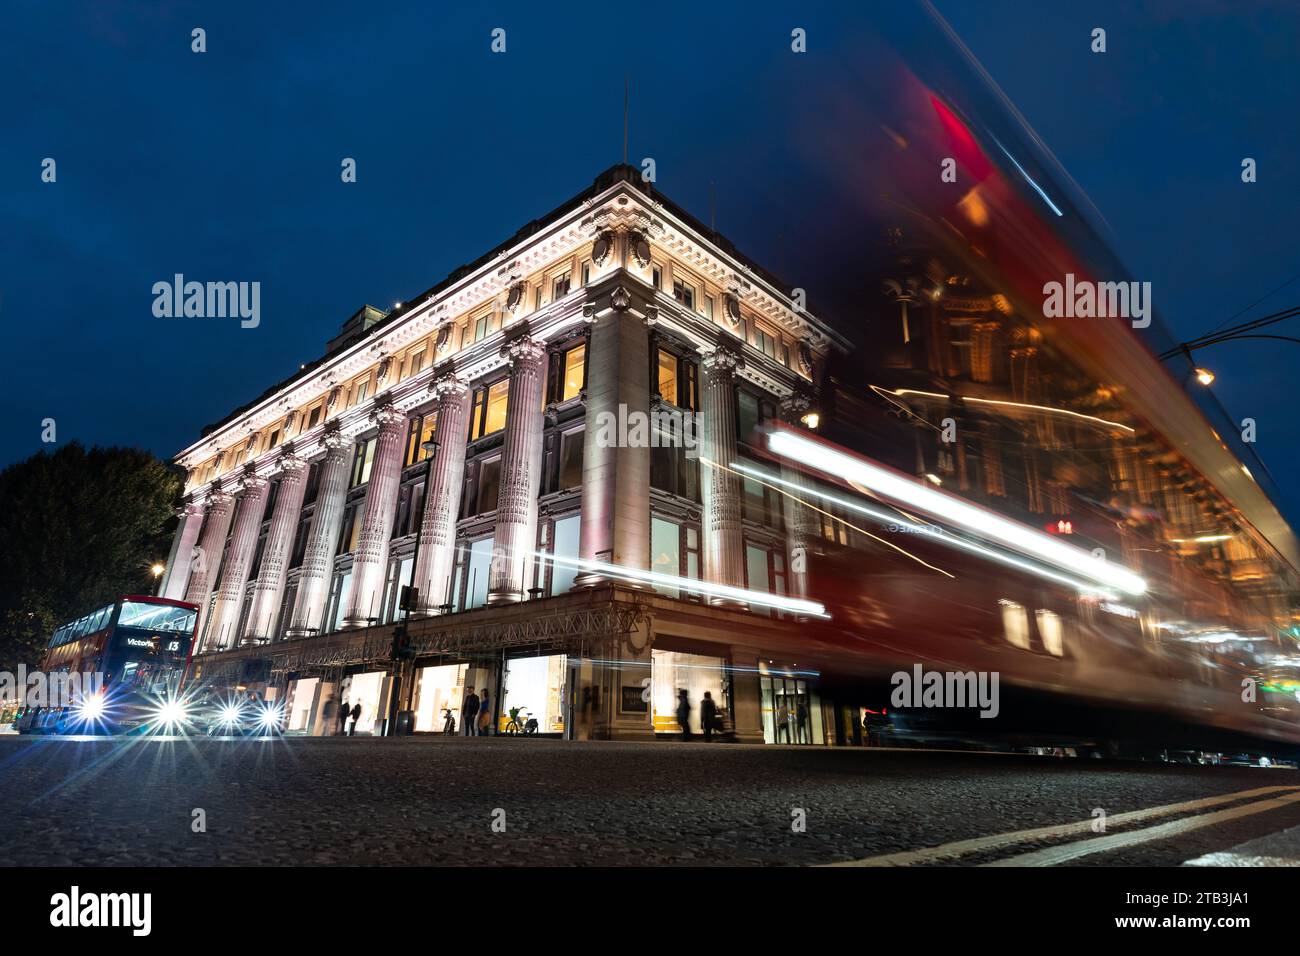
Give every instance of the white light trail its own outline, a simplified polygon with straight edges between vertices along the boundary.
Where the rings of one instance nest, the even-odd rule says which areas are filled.
[[[818,602],[740,588],[586,559],[563,557],[539,551],[534,554],[539,559],[617,578],[655,585],[661,585],[693,593],[746,603],[767,606],[782,610],[819,617],[828,618],[824,605]]]
[[[1144,594],[1147,588],[1146,580],[1126,569],[1109,563],[1079,548],[1065,544],[1049,536],[893,472],[787,431],[776,431],[769,436],[768,445],[773,452],[828,474],[867,488],[887,498],[902,502],[921,511],[1069,571],[1133,595]]]
[[[734,468],[742,473],[755,476],[815,495],[823,500],[874,518],[886,524],[904,527],[910,532],[930,537],[948,546],[955,547],[1076,589],[1082,592],[1118,601],[1118,596],[1114,592],[1049,570],[967,540],[911,522],[896,515],[866,507],[856,502],[814,489],[801,488],[797,485],[738,462]]]

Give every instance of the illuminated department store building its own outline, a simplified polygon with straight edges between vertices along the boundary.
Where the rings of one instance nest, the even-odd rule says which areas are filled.
[[[806,593],[806,581],[790,560],[793,542],[811,523],[768,488],[706,463],[740,461],[756,424],[773,417],[797,424],[817,405],[819,375],[844,340],[790,297],[795,294],[667,200],[649,190],[632,167],[614,167],[579,195],[421,295],[387,312],[366,306],[351,317],[320,359],[213,427],[175,459],[188,473],[184,506],[160,593],[199,604],[202,624],[192,673],[200,684],[257,688],[286,702],[290,732],[327,733],[324,702],[339,695],[363,707],[357,733],[381,732],[396,683],[397,709],[413,713],[415,732],[442,730],[445,710],[457,716],[467,687],[488,688],[499,728],[513,706],[537,718],[541,732],[577,738],[644,738],[676,731],[676,692],[687,689],[697,732],[700,698],[709,690],[740,740],[828,743],[835,735],[833,714],[800,662],[765,651],[794,618],[781,602]],[[751,599],[693,593],[691,580],[741,588]],[[407,618],[411,658],[393,663],[393,632]],[[418,588],[415,607],[401,608],[402,587]],[[628,581],[626,570],[656,574],[652,580]]]
[[[1037,660],[1087,659],[1081,626],[1098,642],[1198,654],[1205,669],[1241,666],[1253,674],[1298,651],[1296,534],[1245,463],[1126,323],[1045,324],[1040,310],[993,285],[957,251],[908,247],[897,229],[881,250],[882,282],[860,297],[856,349],[786,286],[640,181],[638,170],[615,166],[584,192],[415,299],[386,313],[366,306],[349,319],[322,358],[214,427],[176,459],[189,472],[185,504],[161,593],[201,606],[198,682],[260,689],[286,702],[290,732],[327,733],[323,704],[340,695],[363,706],[358,732],[379,732],[389,711],[410,712],[416,732],[439,731],[471,686],[489,691],[497,728],[520,706],[550,735],[640,740],[676,732],[676,692],[687,690],[697,733],[701,695],[710,691],[739,740],[819,744],[861,742],[864,695],[852,685],[853,653],[815,657],[799,604],[828,596],[815,557],[850,552],[866,614],[918,537],[863,523],[759,446],[764,422],[808,430],[1015,521],[1036,535],[1063,534],[1085,553],[1098,547],[1155,584],[1142,610],[1096,601],[1054,611],[1031,592],[1009,599],[991,570],[959,616],[992,618],[1004,674]],[[741,473],[753,470],[792,477],[818,507]],[[955,623],[939,617],[905,636],[908,649]],[[393,661],[394,629],[406,619],[411,656]],[[419,590],[414,608],[400,608],[403,585]],[[652,440],[633,423],[653,419]]]

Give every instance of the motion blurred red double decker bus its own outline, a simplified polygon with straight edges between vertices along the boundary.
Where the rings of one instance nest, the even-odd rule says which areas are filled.
[[[82,675],[88,679],[78,682],[79,692],[63,706],[29,706],[20,713],[14,726],[21,733],[58,733],[125,732],[161,721],[167,723],[169,702],[176,701],[191,652],[198,612],[195,604],[152,596],[128,595],[55,629],[39,666],[46,679],[60,675]]]

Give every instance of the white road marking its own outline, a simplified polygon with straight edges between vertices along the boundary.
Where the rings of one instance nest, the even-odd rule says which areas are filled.
[[[1285,857],[1260,856],[1240,854],[1228,852],[1210,853],[1188,861],[1182,865],[1189,866],[1230,867],[1300,867],[1300,859]]]
[[[1089,835],[1092,831],[1093,820],[1089,819],[1069,823],[962,840],[936,846],[875,856],[859,860],[833,863],[826,865],[841,867],[907,866],[949,860],[976,853],[1001,849],[1015,844],[1080,835]],[[1275,793],[1297,791],[1299,786],[1272,786],[1149,808],[1108,816],[1107,825],[1113,827],[1169,815],[1193,811]]]
[[[1120,849],[1162,839],[1166,839],[1209,826],[1287,806],[1300,800],[1300,792],[1263,800],[1227,809],[1173,821],[1152,827],[1131,832],[1106,836],[1024,854],[987,864],[987,866],[1048,866],[1057,865],[1083,856]]]

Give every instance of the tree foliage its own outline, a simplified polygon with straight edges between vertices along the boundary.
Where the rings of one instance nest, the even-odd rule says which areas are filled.
[[[14,671],[20,662],[34,667],[54,626],[64,623],[129,593],[151,593],[154,588],[150,565],[166,558],[182,485],[179,473],[165,462],[139,449],[93,447],[89,450],[75,441],[52,452],[43,452],[0,471],[0,670]]]

